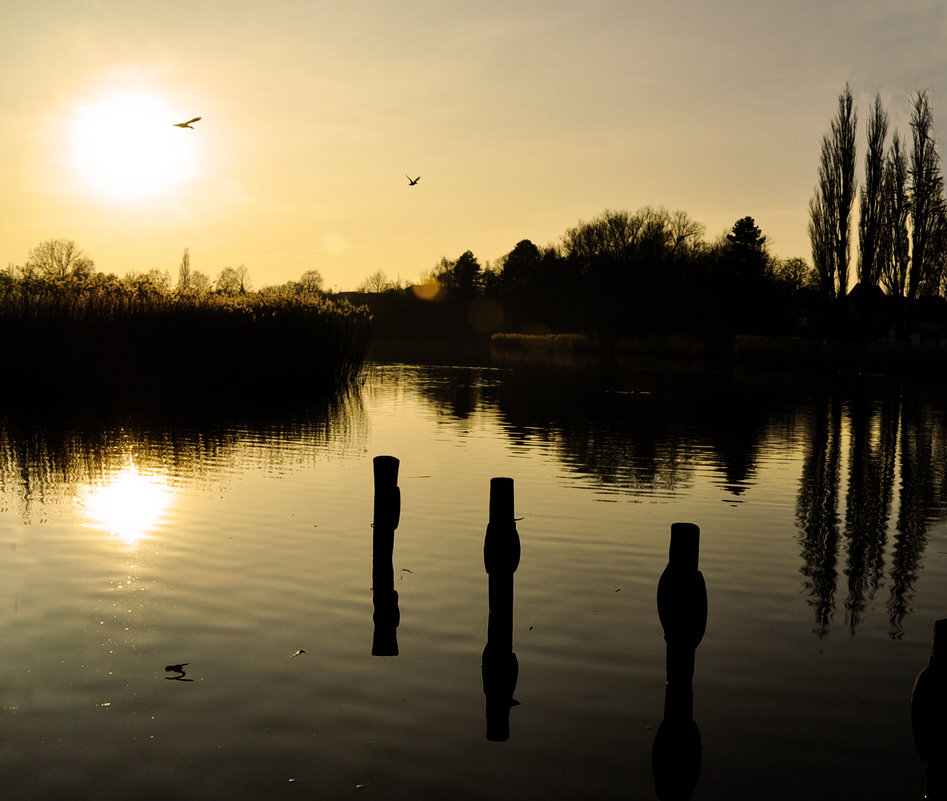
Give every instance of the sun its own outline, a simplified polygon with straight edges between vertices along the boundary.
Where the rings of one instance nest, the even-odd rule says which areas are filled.
[[[168,511],[175,499],[176,494],[165,476],[140,472],[132,463],[104,483],[96,486],[81,487],[77,499],[77,504],[89,526],[108,531],[119,543],[133,549],[155,529],[165,522]]]
[[[83,186],[107,198],[118,201],[132,201],[172,193],[194,175],[200,134],[197,130],[175,127],[174,123],[190,119],[194,114],[185,111],[183,118],[158,96],[146,90],[125,89],[111,92],[77,107],[71,129],[72,161]]]

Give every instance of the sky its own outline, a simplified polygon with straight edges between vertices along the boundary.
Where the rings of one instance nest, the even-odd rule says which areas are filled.
[[[668,0],[658,3],[635,0],[453,0],[220,0],[5,0],[0,43],[0,268],[24,263],[31,248],[50,238],[73,239],[103,273],[178,269],[185,247],[193,268],[214,278],[223,267],[245,265],[254,288],[283,283],[315,268],[331,290],[351,290],[376,271],[406,283],[470,249],[482,264],[496,262],[521,240],[555,246],[567,230],[610,209],[632,211],[646,205],[688,212],[714,240],[745,215],[753,216],[777,258],[810,257],[807,206],[816,184],[820,144],[848,82],[859,113],[859,173],[869,104],[879,92],[896,129],[909,138],[908,95],[927,88],[937,129],[947,131],[947,57],[947,5],[941,0]],[[172,125],[201,116],[190,130]]]

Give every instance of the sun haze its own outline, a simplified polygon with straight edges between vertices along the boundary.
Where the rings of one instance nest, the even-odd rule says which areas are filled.
[[[143,90],[117,90],[78,106],[72,124],[72,155],[83,186],[119,203],[152,197],[172,191],[195,176],[195,162],[196,142],[172,127],[173,111],[167,102]]]
[[[524,238],[542,246],[558,243],[564,231],[609,209],[634,210],[646,205],[684,211],[716,239],[749,214],[777,257],[810,257],[807,207],[817,181],[819,149],[844,84],[850,83],[862,120],[879,92],[896,129],[909,139],[907,95],[928,88],[937,125],[947,119],[940,76],[947,74],[947,6],[925,0],[882,0],[856,8],[847,0],[772,4],[676,0],[660,3],[483,0],[479,3],[321,3],[287,0],[275,7],[248,0],[212,4],[165,0],[154,3],[12,0],[4,6],[0,138],[0,266],[23,263],[30,249],[47,238],[72,238],[103,272],[161,269],[174,273],[186,247],[194,268],[214,277],[225,266],[246,265],[254,286],[283,283],[315,268],[329,288],[352,289],[377,270],[407,282],[470,249],[482,263],[499,259]],[[864,156],[864,123],[859,124],[859,173]],[[201,115],[190,130],[173,126]]]

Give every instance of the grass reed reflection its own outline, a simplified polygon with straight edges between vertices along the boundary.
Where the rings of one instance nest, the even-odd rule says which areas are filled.
[[[123,503],[130,513],[129,492],[153,490],[134,513],[140,516],[164,494],[173,493],[182,477],[200,482],[224,480],[227,471],[223,467],[261,459],[280,466],[306,461],[319,447],[358,449],[366,434],[367,423],[358,385],[354,385],[307,400],[285,395],[265,402],[239,398],[227,405],[213,401],[159,412],[133,404],[117,410],[82,406],[54,414],[48,408],[26,409],[20,406],[0,408],[0,489],[25,522],[43,519],[47,509],[71,504],[79,498],[80,508],[103,524],[118,514]],[[104,488],[119,480],[127,483],[110,504]],[[123,530],[134,526],[129,518],[124,524],[112,519],[113,525]],[[163,476],[167,476],[166,493],[158,492]],[[139,477],[133,487],[129,470]],[[207,471],[207,465],[217,465],[217,470]]]

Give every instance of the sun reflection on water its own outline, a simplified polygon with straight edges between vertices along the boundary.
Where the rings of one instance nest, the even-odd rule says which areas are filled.
[[[165,475],[141,472],[134,464],[130,464],[102,483],[80,487],[76,503],[87,525],[107,531],[126,548],[134,548],[164,522],[168,512],[177,494]]]

